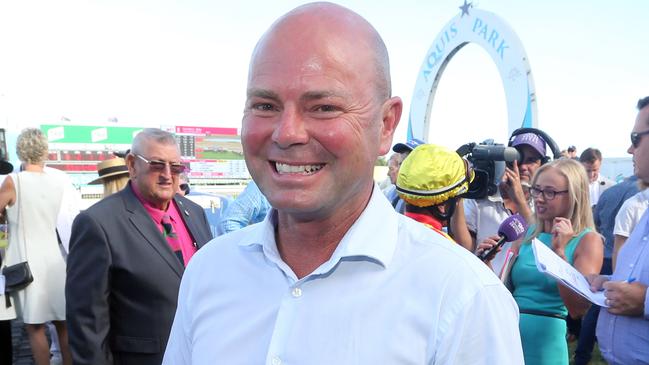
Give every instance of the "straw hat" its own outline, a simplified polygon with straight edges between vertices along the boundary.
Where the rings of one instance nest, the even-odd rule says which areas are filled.
[[[397,192],[403,200],[415,206],[424,207],[441,204],[451,198],[462,195],[468,191],[469,185],[474,178],[474,171],[468,167],[468,163],[455,152],[444,147],[430,144],[424,144],[415,148],[404,161],[400,168],[396,185]]]
[[[109,177],[121,175],[128,175],[128,169],[124,159],[119,157],[115,157],[101,162],[97,164],[97,168],[99,177],[87,184],[102,184],[104,179]]]

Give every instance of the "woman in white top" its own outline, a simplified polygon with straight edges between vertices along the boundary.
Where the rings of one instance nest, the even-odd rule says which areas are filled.
[[[13,298],[17,315],[25,323],[36,365],[48,365],[50,359],[49,346],[45,333],[45,323],[50,321],[55,325],[59,338],[64,364],[72,364],[68,347],[67,332],[65,324],[65,281],[66,269],[64,260],[59,247],[55,229],[64,189],[63,183],[50,177],[44,171],[44,163],[48,153],[48,140],[39,129],[24,129],[18,137],[16,152],[22,163],[22,171],[7,176],[0,188],[0,211],[6,208],[9,227],[9,243],[6,258],[7,266],[27,261],[32,272],[33,280],[26,288],[15,293]]]

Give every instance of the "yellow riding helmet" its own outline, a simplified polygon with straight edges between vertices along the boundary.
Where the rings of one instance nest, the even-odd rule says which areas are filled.
[[[399,195],[403,200],[410,204],[421,207],[437,205],[468,191],[470,182],[473,181],[475,175],[468,162],[453,151],[441,146],[430,144],[424,144],[415,148],[403,162],[400,168],[396,184],[396,188]]]

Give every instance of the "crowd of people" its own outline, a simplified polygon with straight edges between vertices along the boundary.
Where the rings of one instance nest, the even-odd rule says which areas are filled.
[[[336,4],[316,3],[299,6],[277,20],[259,40],[251,57],[242,129],[244,156],[253,180],[223,214],[218,237],[213,238],[204,210],[184,196],[190,191],[177,142],[173,134],[157,129],[145,129],[134,137],[130,151],[99,164],[96,182],[104,184],[104,198],[81,213],[69,198],[70,183],[44,167],[48,149],[46,136],[38,129],[25,129],[17,139],[20,172],[9,174],[0,187],[0,207],[9,223],[9,244],[2,267],[17,267],[27,262],[32,278],[0,295],[0,362],[11,363],[11,345],[7,346],[6,321],[18,317],[25,323],[36,365],[50,364],[50,346],[46,337],[46,323],[53,324],[63,364],[258,364],[308,363],[367,364],[569,364],[567,337],[571,323],[582,323],[574,363],[588,364],[596,337],[605,360],[612,364],[649,364],[649,251],[645,251],[649,230],[649,192],[649,141],[649,97],[641,98],[628,152],[633,155],[636,176],[616,185],[599,174],[603,156],[597,148],[587,148],[578,158],[573,145],[562,155],[544,131],[515,131],[507,144],[521,156],[503,169],[495,193],[473,199],[465,197],[478,180],[470,162],[455,151],[416,139],[393,145],[393,135],[402,115],[403,101],[392,94],[388,53],[378,31],[361,16]],[[600,308],[537,269],[532,244],[543,244],[587,279],[593,291],[604,291],[606,306]],[[502,245],[499,225],[515,213],[527,222],[520,238]],[[392,150],[389,165],[390,186],[381,191],[372,176],[376,159]]]
[[[522,159],[506,169],[500,181],[498,192],[483,199],[464,199],[465,217],[453,215],[446,221],[451,238],[479,255],[495,246],[500,238],[496,233],[500,223],[513,214],[529,212],[530,225],[524,238],[505,245],[496,256],[490,256],[486,262],[503,280],[516,300],[520,314],[519,324],[525,364],[567,364],[572,356],[575,364],[588,364],[591,359],[596,333],[606,333],[607,338],[600,343],[602,354],[612,364],[635,364],[649,361],[641,348],[648,343],[642,338],[641,329],[647,330],[646,288],[647,278],[643,278],[646,254],[637,240],[646,240],[647,226],[638,227],[646,234],[637,233],[636,246],[629,254],[631,262],[624,275],[614,274],[619,250],[644,215],[649,204],[644,176],[649,168],[641,158],[641,135],[648,126],[649,96],[640,100],[637,105],[639,112],[628,152],[634,156],[635,175],[616,185],[599,173],[602,160],[601,152],[594,148],[587,148],[578,159],[564,156],[552,161],[546,155],[545,134],[524,133],[513,136],[509,145],[517,148]],[[531,244],[532,240],[539,240],[581,273],[592,285],[593,292],[606,287],[607,314],[600,314],[600,308],[538,270]],[[464,169],[447,164],[445,153],[437,153],[425,161],[418,161],[418,170],[408,165],[433,145],[416,147],[404,160],[397,175],[404,181],[421,181],[416,188],[418,193],[431,198],[443,191],[451,192],[447,185],[439,185],[454,175],[469,175]],[[612,332],[622,332],[634,328],[622,351],[612,350],[612,343],[621,343]],[[574,354],[568,354],[567,340],[574,334],[579,338]],[[633,325],[616,326],[611,314],[637,318],[623,318]],[[400,179],[395,185],[403,200],[413,199],[408,190],[399,190]],[[435,174],[435,164],[446,164],[446,175]],[[474,240],[468,245],[463,244],[463,226]],[[474,244],[479,226],[484,235]],[[457,226],[451,223],[458,218],[467,222]],[[439,190],[429,190],[426,186],[436,186]],[[608,281],[610,286],[603,286],[602,281]],[[460,199],[463,194],[453,194]]]

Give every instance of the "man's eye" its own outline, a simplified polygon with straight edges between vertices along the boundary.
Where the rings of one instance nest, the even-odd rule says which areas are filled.
[[[257,103],[259,104],[254,104],[252,108],[259,111],[270,111],[274,110],[274,108],[272,104],[268,103]]]
[[[315,111],[322,112],[331,112],[338,111],[338,108],[332,105],[320,105],[315,108]]]

